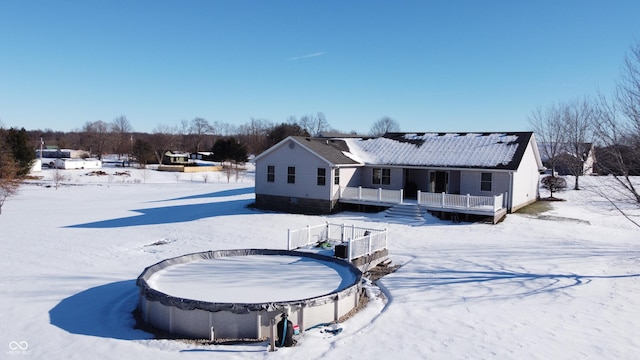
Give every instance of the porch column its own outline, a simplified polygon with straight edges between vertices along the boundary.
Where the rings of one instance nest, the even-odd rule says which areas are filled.
[[[441,198],[441,207],[444,208],[445,206],[445,192],[442,192],[441,195],[442,195]]]
[[[421,205],[421,191],[419,190],[417,190],[417,201],[418,205]]]
[[[467,194],[466,197],[466,208],[468,209],[470,206],[470,194]]]
[[[403,204],[403,189],[400,189],[399,193],[400,197],[399,202],[401,204]]]

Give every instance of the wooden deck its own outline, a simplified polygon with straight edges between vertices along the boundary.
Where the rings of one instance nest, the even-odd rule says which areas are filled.
[[[376,206],[386,206],[390,207],[399,204],[415,204],[426,210],[460,214],[467,214],[493,217],[494,224],[501,219],[506,213],[506,209],[503,205],[503,195],[491,196],[479,196],[438,193],[427,193],[418,191],[416,199],[404,199],[403,190],[389,190],[381,189],[344,187],[340,189],[339,201],[343,203]]]

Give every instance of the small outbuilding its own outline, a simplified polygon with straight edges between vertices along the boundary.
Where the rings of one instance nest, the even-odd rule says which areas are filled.
[[[185,165],[189,163],[190,154],[185,152],[180,152],[168,151],[163,154],[162,161],[162,165]]]
[[[83,159],[59,158],[61,159],[55,159],[54,163],[54,167],[58,169],[98,169],[102,168],[102,160],[91,158]]]

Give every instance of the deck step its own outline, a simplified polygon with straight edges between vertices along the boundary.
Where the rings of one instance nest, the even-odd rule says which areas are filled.
[[[416,204],[399,204],[385,210],[385,217],[394,218],[410,218],[416,220],[424,220],[424,211]]]

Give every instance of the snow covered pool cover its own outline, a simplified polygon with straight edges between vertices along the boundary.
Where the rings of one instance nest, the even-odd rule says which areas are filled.
[[[240,249],[203,252],[165,260],[146,269],[138,279],[138,285],[146,299],[178,307],[186,310],[198,308],[213,311],[227,310],[235,312],[242,312],[265,309],[270,310],[283,303],[302,302],[308,304],[326,303],[332,300],[338,292],[343,296],[356,290],[362,274],[358,269],[339,259],[312,253],[281,250],[255,249]]]

